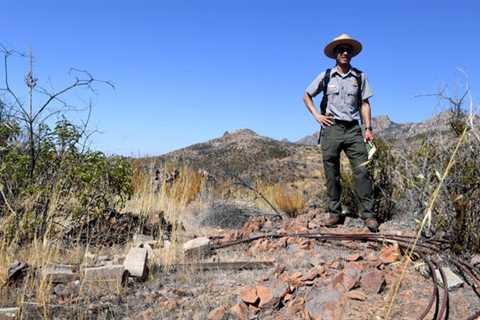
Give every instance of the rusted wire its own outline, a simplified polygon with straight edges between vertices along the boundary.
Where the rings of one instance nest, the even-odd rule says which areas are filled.
[[[431,274],[432,276],[433,288],[433,292],[430,300],[427,306],[424,311],[420,316],[418,319],[421,320],[425,319],[425,318],[428,314],[432,308],[433,304],[437,301],[438,302],[434,305],[436,306],[434,313],[433,319],[437,319],[438,311],[438,304],[439,296],[437,282],[436,278],[435,269],[430,259],[429,258],[425,258],[424,260],[428,266]]]
[[[448,308],[448,299],[449,301],[448,285],[447,278],[444,272],[442,267],[437,263],[436,263],[442,279],[444,290],[442,303],[440,304],[439,319],[440,320],[448,319],[448,312],[447,314]]]

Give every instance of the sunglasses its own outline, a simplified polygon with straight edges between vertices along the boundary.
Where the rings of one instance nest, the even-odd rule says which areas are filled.
[[[346,46],[338,46],[340,47],[336,47],[335,50],[336,54],[347,52],[347,54],[352,54],[353,52],[353,48]]]

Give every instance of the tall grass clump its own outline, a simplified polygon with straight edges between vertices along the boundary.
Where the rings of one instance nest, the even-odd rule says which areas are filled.
[[[170,246],[161,252],[163,256],[159,257],[162,265],[168,265],[177,262],[180,257],[180,245],[184,240],[184,235],[183,220],[185,217],[184,213],[189,205],[195,201],[200,200],[201,192],[206,188],[207,178],[203,172],[185,164],[181,164],[172,162],[158,163],[152,159],[133,159],[131,162],[134,174],[133,183],[134,188],[132,197],[126,204],[125,210],[137,213],[145,217],[159,226],[159,237],[170,240]]]

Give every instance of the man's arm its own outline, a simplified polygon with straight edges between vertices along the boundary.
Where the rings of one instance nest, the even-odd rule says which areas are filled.
[[[304,95],[303,100],[308,110],[313,116],[318,123],[325,126],[329,126],[333,125],[333,118],[330,116],[325,116],[318,112],[314,104],[313,99],[308,92],[305,92]]]
[[[364,124],[365,130],[365,141],[368,142],[372,141],[374,138],[374,134],[372,130],[371,129],[372,124],[371,117],[371,107],[368,99],[364,100],[363,100],[361,108],[361,113]]]

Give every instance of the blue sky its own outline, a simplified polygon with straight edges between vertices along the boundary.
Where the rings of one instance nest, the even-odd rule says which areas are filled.
[[[7,47],[25,51],[31,47],[35,58],[35,72],[40,81],[50,81],[58,88],[66,83],[68,70],[71,66],[88,70],[98,78],[115,82],[116,90],[100,86],[94,96],[80,90],[72,99],[93,99],[95,107],[90,126],[103,132],[94,137],[94,146],[106,152],[128,155],[156,155],[216,137],[239,128],[249,128],[261,134],[279,139],[296,140],[316,130],[318,126],[302,103],[303,90],[317,74],[334,63],[322,54],[324,45],[339,33],[346,32],[363,42],[364,50],[352,63],[367,74],[376,95],[371,100],[374,115],[387,114],[395,122],[421,121],[440,109],[435,98],[414,98],[418,94],[435,92],[442,84],[447,84],[453,93],[459,92],[464,78],[456,69],[461,68],[468,73],[474,97],[478,98],[480,90],[480,65],[478,61],[480,42],[479,1],[339,1],[335,2],[270,0],[136,1],[91,0],[77,1],[38,1],[6,0],[0,12],[0,43]],[[15,61],[11,66],[12,79],[22,80],[26,61]]]

